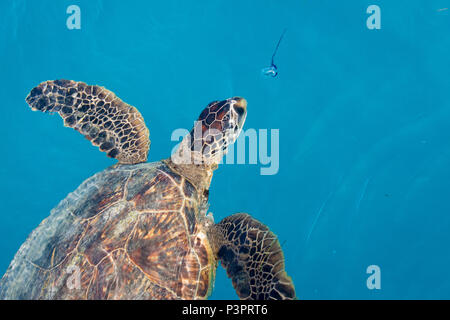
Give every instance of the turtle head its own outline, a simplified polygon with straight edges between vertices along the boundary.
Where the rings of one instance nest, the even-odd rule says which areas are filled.
[[[224,154],[226,154],[228,146],[234,143],[241,131],[245,121],[247,112],[247,103],[245,99],[240,97],[233,97],[222,101],[216,101],[209,103],[201,113],[190,132],[183,141],[179,151],[175,153],[183,158],[183,163],[188,163],[212,165],[218,165]]]
[[[213,163],[218,164],[221,160],[224,154],[226,154],[228,146],[234,143],[240,133],[245,121],[247,112],[247,103],[244,98],[236,97],[225,100],[212,102],[203,110],[190,133],[191,139],[191,151],[201,153],[203,163]]]

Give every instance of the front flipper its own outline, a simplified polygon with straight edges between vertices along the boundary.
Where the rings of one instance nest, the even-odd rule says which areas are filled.
[[[33,111],[56,112],[64,119],[64,125],[73,128],[83,134],[93,145],[97,146],[111,158],[115,158],[122,164],[132,164],[146,161],[150,143],[148,130],[141,115],[137,109],[123,102],[112,92],[102,87],[69,80],[56,80],[44,82],[32,89],[26,99]]]
[[[296,299],[294,286],[291,278],[286,274],[283,253],[277,238],[269,229],[269,228],[247,214],[243,213],[237,213],[222,220],[219,224],[215,225],[213,238],[214,238],[218,258],[227,271],[227,275],[232,279],[233,285],[240,298],[244,300],[267,300],[272,299],[276,300],[291,299]]]

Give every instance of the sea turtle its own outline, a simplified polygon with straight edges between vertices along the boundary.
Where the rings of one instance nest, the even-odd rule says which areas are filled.
[[[150,140],[143,118],[137,109],[123,102],[112,92],[102,87],[69,80],[45,81],[29,92],[26,100],[33,110],[58,113],[64,120],[64,125],[73,128],[81,133],[110,157],[117,159],[118,163],[87,179],[74,192],[70,193],[32,233],[18,251],[0,282],[0,299],[205,299],[211,294],[218,260],[223,264],[240,299],[296,299],[293,282],[285,270],[283,252],[275,235],[264,225],[246,213],[237,213],[225,218],[218,224],[214,224],[211,214],[207,215],[209,187],[212,175],[228,145],[234,143],[245,121],[247,104],[245,99],[236,97],[210,103],[201,113],[193,129],[182,141],[172,156],[159,162],[146,163]]]

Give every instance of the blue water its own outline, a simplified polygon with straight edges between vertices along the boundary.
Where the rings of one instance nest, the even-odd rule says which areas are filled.
[[[285,252],[287,272],[293,277],[299,299],[433,299],[450,298],[450,96],[450,13],[448,1],[306,1],[74,1],[5,1],[0,2],[0,83],[2,155],[0,194],[0,273],[4,272],[20,245],[54,206],[85,179],[114,163],[73,130],[63,127],[60,117],[30,111],[24,100],[30,89],[44,80],[66,78],[107,87],[142,113],[150,130],[152,142],[149,162],[167,158],[175,144],[169,137],[175,128],[190,128],[203,107],[211,101],[238,95],[248,99],[248,114],[245,128],[280,130],[279,172],[274,175],[260,175],[262,164],[222,165],[216,172],[211,186],[210,207],[217,221],[235,212],[248,212],[268,225],[279,237]],[[223,269],[219,267],[213,299],[233,299],[237,297]],[[284,27],[288,29],[276,57],[279,74],[277,78],[264,78],[259,71],[269,65],[272,52]],[[366,27],[367,7],[376,3],[381,9],[381,29],[370,30]],[[68,30],[66,9],[73,3],[81,8],[81,30]],[[366,267],[377,264],[381,271],[381,289],[368,290]]]

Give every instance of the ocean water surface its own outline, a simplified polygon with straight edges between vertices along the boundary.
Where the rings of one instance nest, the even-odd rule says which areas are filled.
[[[268,140],[268,152],[279,159],[276,174],[262,175],[261,168],[268,167],[258,153],[257,164],[251,164],[248,153],[244,164],[224,164],[215,172],[210,192],[210,210],[217,221],[236,212],[247,212],[266,224],[277,234],[284,250],[287,271],[293,279],[299,299],[450,299],[450,97],[450,13],[448,1],[386,1],[273,1],[197,1],[5,0],[0,2],[0,126],[2,163],[0,170],[0,273],[4,273],[17,250],[29,234],[65,196],[87,178],[116,162],[101,153],[75,131],[64,127],[59,116],[32,112],[24,101],[28,92],[43,80],[68,79],[105,86],[141,112],[149,128],[152,142],[148,161],[166,159],[177,142],[170,139],[176,128],[190,129],[198,115],[209,102],[235,96],[245,97],[249,103],[245,129],[277,131],[280,139]],[[219,266],[212,299],[238,299],[223,269]],[[274,78],[261,76],[261,70],[269,65],[277,41],[286,27],[286,33],[275,57],[279,75]],[[81,29],[68,29],[66,8],[75,4],[81,9]],[[371,4],[381,9],[381,29],[368,29],[366,22],[370,15],[366,11]],[[369,289],[367,267],[379,266],[382,286],[378,289]],[[279,153],[273,146],[278,143]]]

